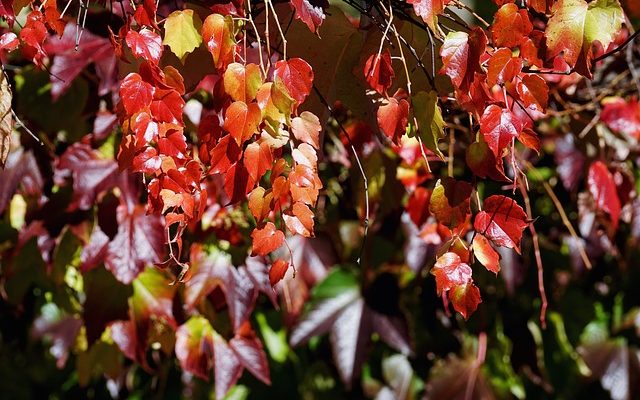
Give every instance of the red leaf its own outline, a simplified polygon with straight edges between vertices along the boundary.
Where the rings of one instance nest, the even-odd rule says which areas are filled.
[[[513,57],[511,49],[505,48],[500,48],[494,52],[488,62],[487,83],[491,86],[498,84],[502,85],[507,82],[511,82],[520,72],[522,68],[522,59],[518,57]]]
[[[131,30],[128,31],[126,37],[126,42],[132,52],[136,57],[141,58],[155,64],[159,62],[163,49],[161,37],[154,32],[146,28],[143,28],[138,32]]]
[[[269,271],[269,281],[271,286],[275,286],[279,281],[283,279],[289,267],[290,263],[281,259],[277,259],[272,265]]]
[[[429,205],[432,191],[423,187],[417,187],[409,198],[406,206],[405,207],[413,223],[419,228],[426,222],[430,214],[429,209]]]
[[[485,141],[473,142],[467,149],[466,154],[466,163],[475,175],[484,178],[488,177],[498,181],[510,181],[504,174],[502,158],[497,159]]]
[[[442,14],[445,6],[451,1],[449,0],[408,0],[407,3],[412,4],[416,15],[422,18],[426,25],[430,28],[432,32],[440,32],[437,26],[438,22],[438,15]]]
[[[312,237],[314,233],[314,217],[313,213],[307,205],[297,201],[283,216],[287,228],[294,234],[299,234],[306,237]]]
[[[285,237],[283,232],[276,229],[275,225],[271,222],[266,222],[268,223],[255,228],[251,234],[253,240],[252,255],[260,255],[264,256],[276,250],[283,244]]]
[[[7,32],[1,35],[0,38],[0,49],[7,51],[13,51],[19,46],[20,42],[16,34],[12,32]]]
[[[118,280],[126,284],[131,283],[145,267],[145,265],[160,262],[164,251],[164,227],[160,219],[156,216],[146,214],[144,207],[138,206],[129,211],[126,206],[122,205],[118,207],[118,232],[109,245],[105,262],[106,268],[113,273]]]
[[[319,189],[322,188],[322,184],[316,172],[311,168],[301,164],[297,164],[294,170],[290,173],[288,179],[292,200],[302,202],[311,206],[315,205],[319,193]]]
[[[155,21],[156,20],[157,4],[154,0],[144,0],[142,3],[138,5],[134,14],[134,18],[138,25],[143,26],[148,26],[152,27],[156,29],[158,28]]]
[[[213,329],[207,319],[201,316],[191,317],[191,318],[177,329],[176,334],[175,349],[176,357],[180,363],[181,369],[203,379],[208,380],[213,366],[214,347],[213,336]]]
[[[502,152],[506,147],[510,145],[513,139],[518,137],[523,128],[519,119],[509,110],[496,105],[490,105],[485,110],[480,120],[480,131],[488,145],[497,159],[502,158]]]
[[[322,23],[325,18],[324,11],[322,7],[314,5],[311,0],[291,0],[291,4],[295,11],[295,15],[296,19],[299,19],[306,24],[310,31],[317,33],[319,27]]]
[[[314,75],[311,66],[305,61],[299,58],[291,58],[287,60],[281,60],[276,63],[273,77],[274,81],[279,80],[283,83],[289,95],[296,101],[298,105],[302,103],[309,94],[313,86]]]
[[[449,293],[449,298],[455,310],[461,314],[466,319],[477,309],[478,305],[482,302],[479,289],[472,283],[470,282],[466,284],[454,287]]]
[[[245,166],[240,162],[235,162],[224,174],[224,188],[229,200],[228,199],[228,204],[234,204],[245,199],[247,194],[252,190],[256,182],[251,179]]]
[[[154,91],[154,87],[148,83],[143,81],[140,75],[136,73],[129,73],[123,80],[120,86],[120,96],[126,112],[130,116],[151,105]]]
[[[231,136],[235,139],[240,146],[256,132],[258,127],[262,120],[260,107],[255,103],[247,104],[241,101],[236,101],[229,106],[225,112],[224,129],[230,132]]]
[[[500,271],[500,265],[499,263],[500,257],[499,253],[494,250],[489,242],[485,236],[481,235],[476,235],[473,241],[473,251],[475,256],[478,261],[490,271],[496,274]]]
[[[259,89],[262,84],[262,79],[259,65],[251,63],[245,65],[238,63],[232,63],[227,68],[223,76],[223,82],[226,93],[230,95],[234,101],[240,101],[248,103],[254,100]]]
[[[244,152],[243,161],[248,171],[251,181],[258,182],[267,171],[270,170],[273,163],[273,155],[267,142],[261,142],[259,145],[256,141],[247,146]]]
[[[322,129],[318,117],[307,111],[303,111],[299,117],[295,117],[291,122],[291,130],[296,139],[309,144],[318,150],[320,147],[320,143],[319,134]]]
[[[370,87],[383,96],[392,84],[395,74],[392,65],[390,51],[386,49],[379,54],[377,53],[372,54],[367,60],[365,64],[364,71],[365,78]]]
[[[451,289],[455,288],[456,286],[465,285],[472,280],[472,272],[471,267],[467,264],[462,262],[458,254],[451,252],[447,252],[438,258],[434,266],[431,270],[431,274],[435,275],[437,292],[439,296]]]
[[[480,27],[474,27],[470,34],[463,32],[454,32],[448,34],[441,48],[440,53],[442,58],[443,66],[440,72],[445,74],[450,77],[453,84],[456,88],[466,91],[469,87],[474,78],[474,73],[482,71],[480,64],[480,57],[485,51],[487,40],[485,33]]]
[[[44,59],[47,55],[43,48],[43,44],[47,37],[47,29],[43,22],[43,15],[38,11],[33,10],[27,17],[27,21],[23,28],[20,31],[19,35],[23,45],[22,49],[24,57],[32,59],[32,60],[36,66],[43,66]]]
[[[295,162],[302,165],[309,167],[316,171],[317,168],[317,160],[318,162],[317,154],[313,147],[306,143],[301,143],[297,148],[292,151],[292,156]]]
[[[537,74],[528,74],[523,76],[521,81],[517,85],[517,91],[525,107],[531,108],[540,112],[544,112],[548,103],[549,89],[545,80]]]
[[[204,21],[201,31],[203,40],[209,51],[212,55],[215,67],[221,69],[233,61],[233,58],[235,42],[233,32],[233,21],[231,16],[223,16],[219,14],[210,14]]]
[[[210,167],[209,173],[224,173],[228,171],[231,166],[240,160],[241,153],[241,149],[231,135],[223,136],[211,152],[210,159],[211,169]]]
[[[448,227],[453,231],[458,232],[466,227],[468,217],[470,216],[470,198],[473,188],[469,183],[462,181],[457,181],[452,178],[446,178],[443,180],[439,180],[436,185],[431,195],[429,206],[429,210],[435,217],[438,222]]]
[[[528,12],[524,9],[519,9],[517,5],[512,3],[505,4],[496,12],[493,25],[491,27],[492,38],[495,45],[499,47],[514,47],[518,45],[523,38],[529,35],[533,29],[533,25],[530,21]]]
[[[403,99],[398,100],[394,96],[384,100],[382,105],[378,108],[377,115],[378,124],[383,133],[396,144],[399,144],[401,138],[404,134],[408,123],[409,109],[409,104],[407,100]]]
[[[241,376],[243,367],[235,352],[219,334],[214,333],[214,366],[215,376],[214,383],[216,399],[223,399]]]
[[[610,215],[614,231],[617,230],[621,209],[620,200],[617,193],[616,184],[606,165],[600,161],[596,161],[591,164],[588,175],[588,188],[594,199],[597,209],[604,211]]]
[[[483,211],[479,212],[474,221],[474,227],[477,232],[484,235],[492,241],[495,245],[513,248],[520,254],[520,243],[523,231],[528,225],[527,216],[523,209],[512,199],[501,195],[493,195],[485,200]]]
[[[249,334],[237,335],[230,340],[229,345],[234,351],[240,362],[248,371],[265,384],[269,385],[271,384],[268,361],[261,342],[251,330]],[[247,327],[250,324],[246,323]]]
[[[601,115],[601,119],[613,132],[629,135],[637,139],[640,138],[640,105],[635,97],[627,101],[621,98],[606,99]]]

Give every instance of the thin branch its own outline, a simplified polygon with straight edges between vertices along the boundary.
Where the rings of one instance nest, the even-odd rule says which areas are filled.
[[[617,53],[623,49],[640,34],[640,30],[638,30],[628,37],[621,45],[610,51],[600,56],[593,59],[593,62],[597,62]]]
[[[546,330],[546,312],[548,305],[544,283],[543,269],[538,236],[533,222],[530,222],[529,227],[532,237],[537,268],[538,282],[538,288],[541,300],[540,316],[539,317],[542,328]],[[529,197],[523,182],[519,186],[522,195],[524,199],[526,211],[528,218],[532,220],[532,211]]]
[[[370,210],[369,197],[368,181],[361,162],[354,145],[348,133],[342,124],[334,115],[333,109],[329,104],[317,87],[313,85],[314,90],[321,102],[327,109],[338,125],[341,131],[346,138],[351,149],[363,180],[363,186],[365,197],[365,215],[363,223],[364,230],[362,243],[356,263],[360,266],[362,266],[362,258],[368,236]]]

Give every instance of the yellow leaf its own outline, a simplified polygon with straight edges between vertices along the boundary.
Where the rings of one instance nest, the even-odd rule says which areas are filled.
[[[183,62],[187,54],[196,49],[202,42],[202,38],[200,34],[200,30],[202,26],[202,22],[198,16],[190,9],[172,12],[167,18],[164,25],[165,33],[163,44],[168,45],[173,53]]]

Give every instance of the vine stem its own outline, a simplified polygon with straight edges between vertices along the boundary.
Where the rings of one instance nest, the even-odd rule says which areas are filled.
[[[539,244],[539,239],[533,221],[529,225],[529,229],[532,235],[532,237],[537,268],[538,288],[541,300],[540,314],[539,318],[542,328],[546,330],[546,312],[548,304],[544,283],[543,267],[542,262]],[[525,203],[526,212],[529,219],[532,219],[532,212],[529,195],[522,180],[519,187]]]

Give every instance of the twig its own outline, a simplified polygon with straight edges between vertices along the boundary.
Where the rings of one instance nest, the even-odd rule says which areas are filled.
[[[44,143],[22,122],[14,111],[15,110],[11,109],[11,113],[12,115],[15,119],[27,132],[28,133],[42,146],[44,146]]]
[[[546,330],[546,312],[548,304],[544,283],[543,268],[537,232],[533,222],[530,222],[529,227],[532,237],[537,268],[538,282],[538,288],[541,300],[540,316],[539,317],[542,328]],[[532,211],[529,196],[523,183],[521,180],[520,189],[521,193],[524,199],[526,211],[528,218],[532,220]]]
[[[633,40],[640,34],[640,30],[638,30],[628,37],[621,45],[610,51],[600,56],[593,59],[593,62],[597,62],[602,60],[610,56],[615,54],[623,49]]]
[[[572,225],[564,209],[564,208],[551,187],[529,161],[525,160],[521,160],[527,170],[533,172],[538,180],[540,180],[545,190],[551,199],[559,214],[563,223],[577,244],[580,255],[587,269],[591,269],[592,265],[583,245],[580,239]]]

